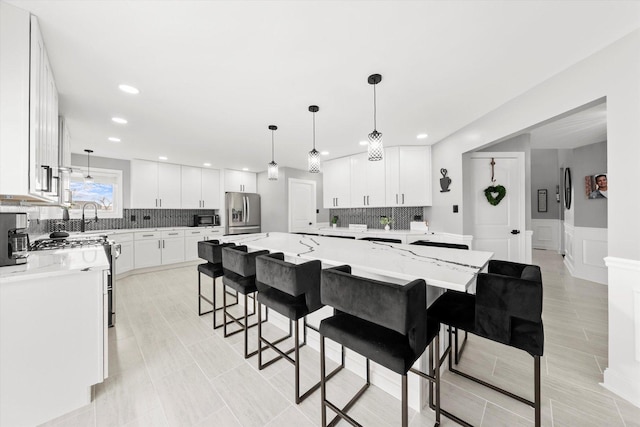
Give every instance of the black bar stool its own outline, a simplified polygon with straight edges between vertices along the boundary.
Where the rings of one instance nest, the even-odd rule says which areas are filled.
[[[307,324],[307,315],[320,309],[323,305],[320,301],[320,284],[321,262],[317,260],[296,264],[285,262],[283,253],[274,253],[256,258],[256,279],[258,307],[258,335],[259,339],[258,364],[260,370],[283,358],[295,366],[295,399],[297,404],[305,399],[320,387],[320,381],[300,396],[300,364],[299,351],[300,347],[306,345],[307,327],[318,332],[317,328]],[[289,319],[289,335],[270,342],[262,336],[260,303],[277,312]],[[284,352],[275,345],[291,336],[291,326],[293,322],[295,331],[293,349]],[[262,343],[277,352],[278,356],[263,364],[262,359]],[[303,342],[300,346],[299,333],[299,319],[303,319]],[[344,349],[341,365],[329,374],[329,379],[344,367]],[[293,350],[294,358],[288,356]]]
[[[493,341],[526,351],[534,358],[534,402],[453,368],[451,358],[451,343],[444,352],[449,356],[449,371],[460,375],[533,407],[535,415],[535,423],[537,427],[541,426],[540,365],[540,358],[543,354],[544,346],[544,333],[541,315],[543,296],[541,272],[538,266],[495,260],[490,260],[488,268],[489,273],[479,273],[477,280],[476,295],[461,292],[449,291],[438,298],[428,309],[429,318],[444,324],[464,330]],[[442,409],[442,413],[467,427],[469,424]],[[448,337],[451,342],[451,330]]]
[[[436,394],[436,427],[440,422],[439,399],[439,369],[433,369],[433,348],[439,348],[439,323],[427,321],[426,298],[426,282],[421,279],[402,285],[374,280],[351,275],[349,265],[322,270],[321,293],[321,303],[331,306],[337,311],[332,317],[322,320],[320,325],[322,426],[326,427],[326,411],[327,407],[338,415],[328,425],[333,426],[341,418],[355,426],[361,425],[346,413],[370,385],[370,359],[402,376],[402,426],[406,427],[408,423],[407,384],[407,373],[411,371],[435,384]],[[366,383],[344,407],[340,408],[328,400],[326,394],[325,363],[325,337],[330,339],[364,356],[367,368]],[[430,350],[430,375],[424,373],[411,367],[424,352],[428,345]]]
[[[244,357],[248,358],[258,353],[258,349],[250,353],[248,351],[248,329],[257,325],[257,322],[253,324],[249,325],[249,317],[256,313],[256,307],[255,298],[253,298],[253,313],[248,314],[248,295],[256,293],[257,289],[255,282],[256,274],[256,257],[270,253],[266,250],[252,252],[248,252],[247,246],[234,246],[222,248],[223,280],[223,284],[244,295],[244,315],[243,319],[233,316],[227,309],[226,296],[227,292],[223,292],[224,336],[227,337],[240,332],[244,332]],[[227,325],[235,322],[240,328],[232,332],[228,332]],[[228,319],[232,319],[229,323]]]
[[[226,243],[220,244],[219,240],[211,240],[198,242],[198,254],[199,258],[206,260],[207,263],[199,264],[197,268],[198,272],[198,311],[200,316],[213,312],[213,329],[221,328],[223,324],[217,325],[216,318],[216,312],[224,308],[216,306],[216,278],[223,276],[222,259],[222,247],[234,246],[234,243]],[[212,286],[213,291],[211,300],[202,294],[201,283],[201,275],[204,274],[213,279]],[[212,309],[202,313],[202,300],[211,305]],[[231,295],[235,296],[236,301],[229,306],[238,304],[238,297],[237,292]]]

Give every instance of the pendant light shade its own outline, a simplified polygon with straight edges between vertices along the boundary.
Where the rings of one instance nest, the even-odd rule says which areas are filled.
[[[378,161],[383,159],[383,152],[384,154],[382,139],[382,134],[376,130],[376,85],[381,81],[382,77],[380,74],[373,74],[368,77],[368,83],[373,85],[374,93],[374,129],[368,136],[368,161]]]
[[[85,183],[91,183],[93,182],[93,178],[90,173],[90,154],[93,153],[93,150],[87,149],[83,150],[87,153],[87,175],[84,179]]]
[[[272,160],[268,165],[268,179],[271,180],[277,180],[278,178],[278,166],[276,162],[274,160],[274,131],[277,130],[277,126],[273,125],[269,125],[269,127],[267,127],[271,130],[272,136]]]
[[[320,153],[316,150],[315,145],[315,113],[320,110],[318,106],[313,105],[309,107],[309,111],[313,113],[313,148],[308,154],[308,171],[311,173],[320,173]]]

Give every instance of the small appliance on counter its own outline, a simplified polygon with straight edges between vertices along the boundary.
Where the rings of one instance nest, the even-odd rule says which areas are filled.
[[[197,227],[212,226],[220,226],[220,216],[216,214],[211,215],[194,215],[194,222],[193,226]]]
[[[261,233],[261,216],[260,195],[255,193],[227,192],[225,196],[226,221],[225,228],[225,235],[229,235],[253,233]]]
[[[29,244],[29,239],[26,230],[28,222],[26,213],[0,213],[0,266],[10,266],[27,263]]]

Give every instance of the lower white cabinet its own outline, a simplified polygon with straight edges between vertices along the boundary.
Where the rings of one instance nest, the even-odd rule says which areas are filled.
[[[198,259],[198,241],[214,240],[222,235],[221,230],[209,228],[202,228],[204,229],[185,230],[184,245],[185,261],[192,261]]]
[[[167,230],[165,231],[135,232],[134,236],[134,265],[136,269],[160,265],[177,263],[185,261],[184,230]]]
[[[134,268],[134,250],[133,233],[123,233],[119,234],[109,234],[108,238],[121,247],[120,254],[115,262],[115,269],[116,275],[130,271]]]

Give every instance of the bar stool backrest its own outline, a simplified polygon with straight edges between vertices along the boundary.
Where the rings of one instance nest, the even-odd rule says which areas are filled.
[[[405,285],[400,285],[351,275],[351,266],[341,266],[323,270],[321,284],[321,302],[338,310],[392,330],[404,335],[411,335],[417,330],[421,330],[426,327],[426,282],[421,279],[415,280]],[[411,346],[417,348],[426,346],[426,343],[412,342]],[[426,337],[426,333],[416,333],[417,341]]]
[[[322,307],[320,300],[320,283],[321,263],[318,259],[299,264],[294,264],[284,261],[284,253],[273,253],[268,255],[262,255],[256,259],[256,285],[259,292],[265,292],[270,288],[274,288],[289,295],[296,297],[304,295],[308,311],[312,312]]]
[[[258,256],[267,254],[270,252],[266,250],[252,252],[248,252],[247,246],[241,245],[222,248],[222,259],[223,267],[226,277],[228,272],[230,272],[243,277],[253,277],[256,273],[255,260]]]
[[[198,242],[198,257],[211,263],[217,264],[222,262],[222,248],[236,245],[233,243],[224,243],[220,244],[219,240],[209,240],[207,241],[202,241]]]
[[[525,350],[533,356],[543,356],[544,338],[542,318],[543,292],[540,269],[538,266],[512,263],[504,261],[491,262],[489,268],[490,274],[480,273],[477,277],[475,319],[475,333],[495,341]]]

